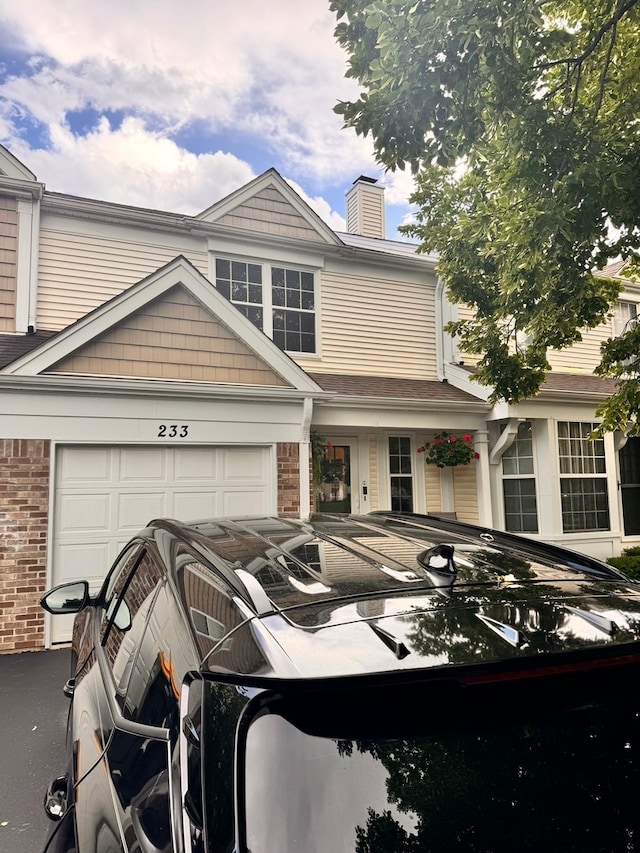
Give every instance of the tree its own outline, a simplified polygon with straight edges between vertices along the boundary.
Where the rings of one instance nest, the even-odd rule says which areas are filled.
[[[356,101],[338,103],[336,110],[360,135],[372,134],[378,159],[387,169],[412,168],[417,178],[417,219],[404,230],[421,241],[421,250],[439,252],[439,269],[453,301],[471,306],[474,317],[449,324],[464,351],[482,354],[474,378],[494,388],[492,399],[516,402],[538,392],[549,369],[547,349],[568,347],[608,317],[620,286],[592,272],[617,256],[640,257],[640,29],[640,0],[337,0],[329,0],[338,20],[335,36],[349,54],[348,75],[356,79],[364,91]],[[605,430],[631,428],[640,435],[640,328],[605,345],[598,373],[618,378],[618,390],[599,410]]]

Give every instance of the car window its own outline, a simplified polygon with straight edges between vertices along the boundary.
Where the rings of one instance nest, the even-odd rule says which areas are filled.
[[[135,655],[130,658],[130,672],[123,712],[127,718],[143,724],[169,728],[173,737],[177,737],[180,689],[187,672],[197,669],[197,661],[192,641],[169,585],[166,581],[159,586],[156,596],[152,599],[144,627],[144,632]]]
[[[112,672],[120,702],[126,693],[131,670],[131,663],[142,638],[153,599],[159,583],[163,576],[163,571],[159,562],[147,548],[142,548],[124,564],[122,572],[114,580],[113,589],[107,604],[103,621],[102,643]]]
[[[465,851],[501,853],[551,851],[621,853],[637,849],[640,825],[636,794],[640,783],[640,704],[634,684],[636,668],[623,673],[576,674],[541,684],[503,684],[459,689],[433,683],[423,688],[327,691],[291,696],[261,694],[251,724],[239,727],[237,777],[240,781],[238,823],[246,834],[238,848],[254,853],[314,851],[397,853]]]

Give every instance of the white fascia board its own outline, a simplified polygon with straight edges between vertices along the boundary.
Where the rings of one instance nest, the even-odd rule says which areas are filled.
[[[227,300],[184,258],[180,257],[154,273],[67,328],[32,352],[9,365],[0,373],[30,375],[37,375],[90,342],[175,286],[181,285],[187,288],[195,298],[245,343],[277,373],[294,387],[307,393],[322,393],[322,389],[289,357],[247,319]]]
[[[25,198],[38,200],[42,198],[44,193],[44,184],[31,180],[14,177],[0,173],[0,194],[10,196],[14,198]]]
[[[213,400],[277,402],[290,401],[304,403],[308,398],[326,399],[330,394],[321,390],[310,392],[291,387],[231,385],[173,380],[150,380],[119,378],[111,376],[102,377],[64,374],[38,376],[26,375],[0,375],[0,392],[27,392],[30,396],[37,393],[48,394],[79,394],[83,396],[158,398],[203,400],[209,403]]]
[[[45,192],[43,196],[43,213],[48,212],[62,216],[128,225],[139,225],[148,229],[156,229],[164,231],[182,231],[187,230],[191,218],[184,215],[124,205],[120,205],[115,203],[49,192]]]
[[[486,412],[447,408],[446,409],[406,407],[385,408],[372,404],[368,406],[344,405],[337,406],[330,402],[326,404],[315,403],[313,414],[313,428],[349,430],[353,429],[382,430],[394,429],[399,430],[413,430],[421,433],[430,430],[462,430],[472,432],[486,429]]]
[[[491,407],[483,401],[429,401],[403,398],[352,396],[340,395],[335,392],[326,392],[332,395],[323,405],[338,408],[373,408],[378,410],[399,409],[426,412],[472,412],[484,415],[490,411]]]

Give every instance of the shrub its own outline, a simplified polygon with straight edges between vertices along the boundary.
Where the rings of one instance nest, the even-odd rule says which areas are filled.
[[[621,556],[608,558],[607,563],[618,569],[631,578],[640,580],[640,546],[634,546],[623,551]]]

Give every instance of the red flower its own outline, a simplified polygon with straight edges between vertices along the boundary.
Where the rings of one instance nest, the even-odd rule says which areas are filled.
[[[331,442],[327,442],[326,446],[327,450],[327,451],[331,451],[333,448],[333,446]]]
[[[442,443],[442,439],[438,437],[437,436],[434,440],[434,444],[436,444],[438,445]]]
[[[456,437],[457,436],[452,435],[449,437],[449,441],[451,442],[455,442],[457,440]]]
[[[417,450],[418,453],[423,453],[424,451],[424,447],[418,447]]]
[[[479,459],[480,458],[480,454],[476,451],[475,453],[474,451],[474,457],[475,459]]]
[[[471,435],[467,434],[466,434],[462,436],[463,440],[464,441],[468,443],[472,441],[472,439]]]

